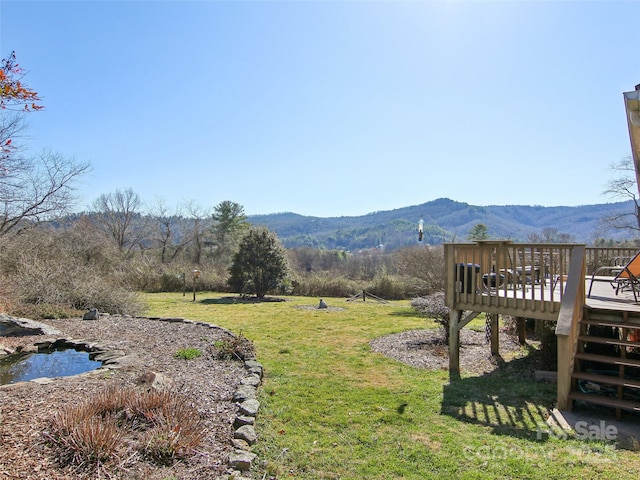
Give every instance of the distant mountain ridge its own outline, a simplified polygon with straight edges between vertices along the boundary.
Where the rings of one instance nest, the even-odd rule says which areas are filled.
[[[454,241],[466,241],[468,234],[476,224],[487,225],[489,237],[525,241],[530,233],[541,233],[544,228],[551,228],[570,235],[579,243],[587,243],[599,237],[610,238],[618,240],[629,238],[629,232],[615,231],[602,232],[602,218],[618,213],[629,213],[634,211],[633,201],[568,207],[560,206],[552,207],[515,205],[499,206],[476,206],[443,197],[420,205],[410,206],[387,211],[379,211],[360,216],[338,217],[321,217],[305,216],[290,212],[249,216],[248,221],[253,224],[265,226],[276,233],[287,248],[310,246],[332,249],[356,250],[384,246],[387,250],[417,244],[418,219],[423,219],[425,224],[425,242],[433,244]]]

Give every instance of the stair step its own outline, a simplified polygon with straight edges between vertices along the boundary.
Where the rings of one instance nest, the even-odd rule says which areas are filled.
[[[577,352],[575,355],[575,359],[585,360],[602,363],[617,365],[621,365],[635,367],[640,367],[640,359],[622,358],[618,357],[593,354],[581,352]]]
[[[587,394],[579,392],[572,392],[568,395],[570,400],[581,400],[590,403],[637,412],[640,412],[640,403],[627,400],[625,400],[594,394]]]
[[[604,375],[586,372],[574,372],[572,375],[573,378],[585,380],[596,383],[600,384],[604,384],[621,386],[633,388],[640,388],[640,380],[622,378],[614,376]]]
[[[627,346],[636,347],[640,348],[640,342],[628,340],[624,340],[613,338],[600,337],[589,335],[581,335],[577,338],[581,341],[585,342],[602,344],[613,345]]]
[[[636,322],[640,321],[640,313],[636,310],[615,310],[590,307],[591,306],[585,306],[584,311],[586,316],[595,319],[602,319],[606,321],[613,319],[628,319]]]
[[[632,322],[616,321],[608,321],[600,319],[591,319],[582,317],[581,323],[590,325],[601,326],[615,327],[619,328],[636,329],[640,329],[640,322],[636,323],[636,321]]]

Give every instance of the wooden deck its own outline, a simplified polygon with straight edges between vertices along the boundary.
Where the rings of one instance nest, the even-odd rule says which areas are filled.
[[[620,292],[616,295],[615,290],[608,281],[597,281],[593,283],[591,295],[586,301],[587,306],[595,308],[612,310],[640,312],[640,302],[635,302],[632,290],[627,290]],[[585,289],[588,292],[590,284],[590,277],[587,277]]]
[[[633,293],[631,290],[620,291],[617,295],[614,287],[601,276],[599,279],[593,282],[591,289],[591,296],[586,298],[585,302],[587,306],[594,308],[623,311],[631,311],[640,313],[640,291],[638,291],[638,302],[635,301]],[[532,285],[528,285],[523,289],[484,289],[482,296],[499,296],[505,298],[528,298],[543,299],[560,303],[562,299],[561,290],[562,285],[548,280],[545,282]],[[588,292],[591,285],[591,276],[585,277],[585,292]]]

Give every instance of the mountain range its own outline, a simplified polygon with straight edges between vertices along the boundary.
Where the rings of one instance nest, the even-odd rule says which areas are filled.
[[[252,215],[246,219],[252,224],[265,226],[277,234],[283,244],[288,248],[306,246],[332,249],[357,250],[373,248],[383,248],[390,250],[416,244],[418,240],[418,220],[424,219],[424,243],[466,242],[470,232],[478,223],[486,226],[489,239],[506,239],[525,242],[530,234],[541,235],[546,228],[568,236],[576,243],[590,243],[599,238],[620,240],[632,238],[628,230],[603,231],[602,220],[615,214],[635,212],[633,201],[577,206],[556,206],[552,207],[516,205],[496,206],[477,206],[455,201],[447,198],[440,198],[423,204],[384,211],[373,212],[362,216],[324,217],[305,216],[289,212],[263,215]]]

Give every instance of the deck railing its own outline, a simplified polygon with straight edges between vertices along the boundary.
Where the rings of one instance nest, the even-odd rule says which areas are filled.
[[[582,318],[585,299],[585,282],[586,270],[585,261],[586,255],[584,246],[575,246],[569,267],[568,281],[564,293],[559,314],[556,325],[557,347],[557,405],[559,409],[566,409],[571,388],[571,378],[574,367],[574,358],[576,351],[579,333],[579,326]]]
[[[445,298],[448,306],[454,310],[476,311],[555,321],[558,316],[569,272],[569,266],[574,247],[581,246],[580,253],[584,257],[584,245],[570,244],[521,244],[508,241],[483,241],[474,243],[445,244],[446,279]],[[619,252],[594,252],[594,261],[600,261],[607,255]]]
[[[578,336],[578,329],[585,301],[585,278],[588,273],[587,262],[591,264],[591,272],[599,266],[625,262],[622,258],[633,256],[634,252],[621,249],[587,249],[582,244],[518,244],[507,241],[486,241],[469,244],[445,244],[444,249],[446,270],[445,299],[447,306],[453,311],[449,327],[449,369],[451,378],[459,377],[459,330],[478,312],[507,315],[519,318],[531,318],[556,321],[556,333],[558,341],[558,381],[557,398],[559,408],[566,408],[569,396],[574,357]],[[471,311],[470,315],[462,316],[463,311]]]
[[[638,252],[638,248],[622,248],[600,247],[588,247],[586,250],[586,271],[587,275],[593,274],[596,269],[605,266],[622,266],[627,264]]]

